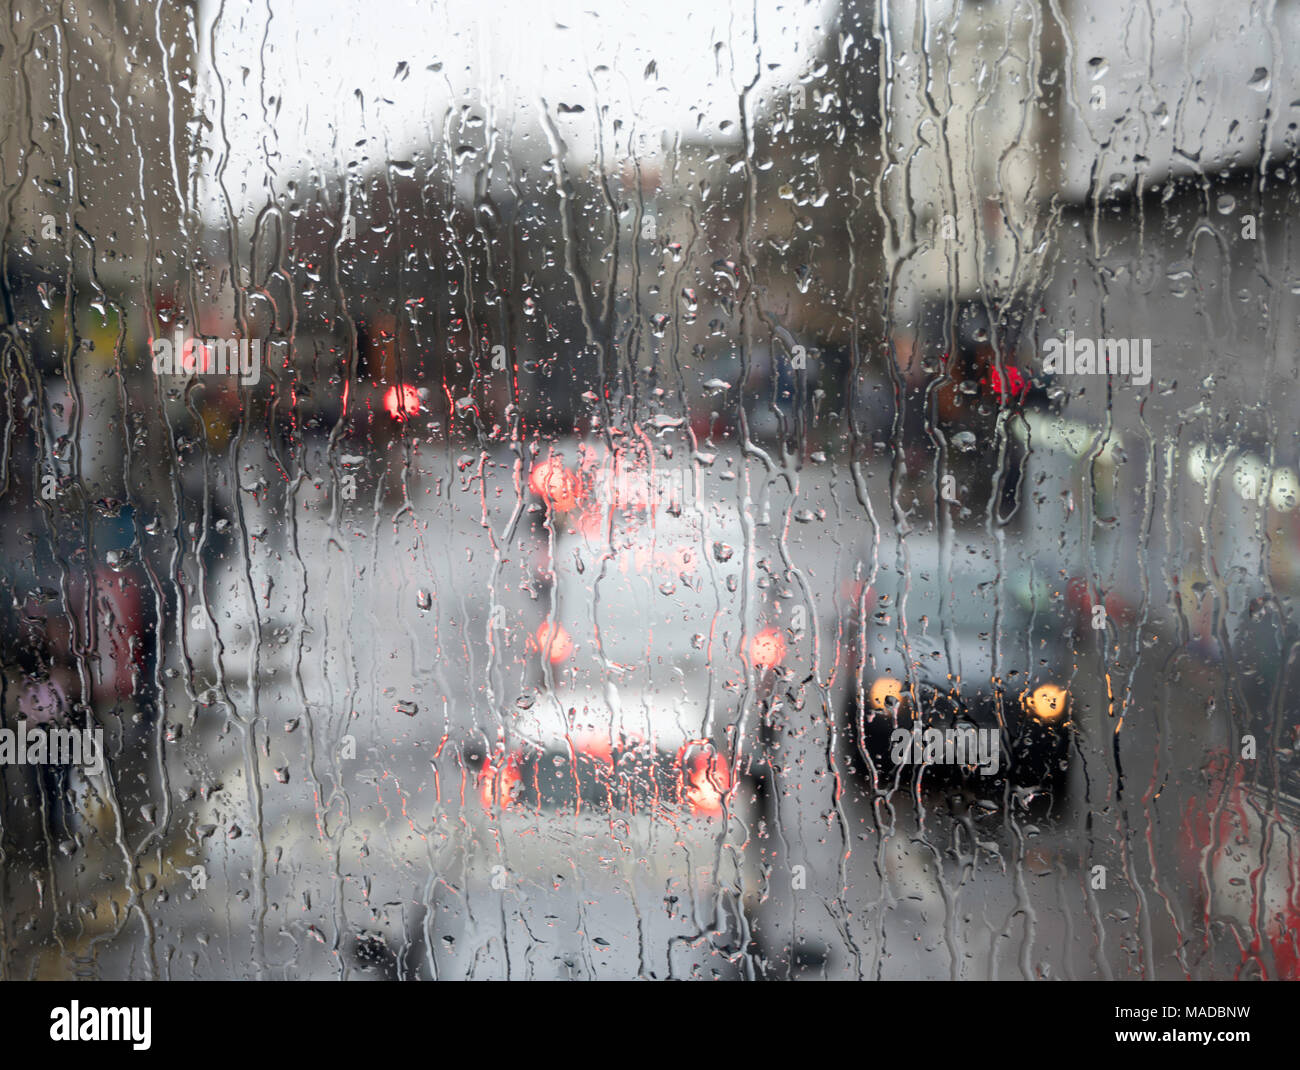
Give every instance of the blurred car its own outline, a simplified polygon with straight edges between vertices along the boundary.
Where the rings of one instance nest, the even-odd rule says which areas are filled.
[[[517,747],[501,769],[533,807],[599,802],[621,808],[682,807],[696,814],[720,815],[732,787],[732,771],[746,761],[745,724],[772,690],[773,674],[790,652],[775,599],[746,597],[742,573],[746,563],[746,524],[735,502],[703,498],[691,463],[656,458],[646,445],[608,450],[604,444],[579,444],[546,453],[533,467],[528,488],[546,507],[554,548],[542,557],[550,579],[550,605],[527,644],[536,657],[536,688],[512,718]],[[760,544],[766,529],[751,524],[751,539]]]
[[[897,564],[883,569],[866,596],[865,628],[857,633],[858,684],[848,706],[852,736],[858,747],[860,773],[881,783],[906,781],[922,765],[927,783],[966,782],[982,795],[1007,782],[1027,801],[1040,793],[1062,802],[1068,780],[1072,708],[1069,636],[1027,585],[1001,581],[991,552],[963,542],[945,552],[937,536],[914,536],[903,541]],[[996,750],[980,769],[968,750],[964,762],[954,748],[939,755],[900,746],[904,738],[924,740],[930,729],[938,729],[946,741],[956,733],[989,732],[996,734]]]

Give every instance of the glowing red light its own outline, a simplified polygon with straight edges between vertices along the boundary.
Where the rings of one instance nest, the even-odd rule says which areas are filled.
[[[384,407],[391,418],[398,422],[402,422],[416,415],[420,407],[420,399],[418,391],[414,386],[407,384],[401,384],[389,388],[385,394],[384,401]]]
[[[749,649],[750,659],[755,666],[764,669],[770,669],[780,664],[787,653],[786,643],[779,629],[770,627],[762,630],[752,638]]]
[[[200,339],[185,339],[182,346],[179,363],[180,369],[187,374],[197,373],[206,374],[215,370],[215,361],[211,350]]]
[[[574,650],[574,644],[568,632],[560,625],[543,623],[537,630],[533,638],[533,645],[544,653],[553,664],[558,664],[571,656]]]
[[[507,806],[512,800],[515,788],[522,783],[523,778],[515,756],[511,755],[499,768],[489,761],[484,766],[479,775],[480,798],[484,809],[491,809],[493,805]]]
[[[995,394],[1002,398],[1020,398],[1029,390],[1029,384],[1022,374],[1016,367],[1008,365],[1004,367],[1005,377],[1005,386],[1003,376],[996,367],[991,368],[987,382]]]
[[[696,815],[717,816],[722,813],[724,799],[731,786],[730,772],[726,764],[710,742],[697,740],[684,745],[679,752],[677,762],[682,774],[682,799]]]
[[[574,739],[574,746],[577,751],[603,764],[613,764],[613,747],[608,733],[592,732],[577,735]]]
[[[577,505],[581,496],[581,485],[577,476],[567,468],[559,458],[551,457],[537,464],[532,470],[529,477],[529,487],[532,492],[543,499],[553,509],[560,512],[567,512]]]

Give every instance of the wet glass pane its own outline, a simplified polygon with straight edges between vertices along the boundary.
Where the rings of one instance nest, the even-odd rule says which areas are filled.
[[[1300,978],[1300,719],[1297,156],[1300,6],[1184,0],[760,0],[756,3],[198,3],[15,0],[0,29],[0,517],[0,976],[7,978],[293,978],[1142,979]]]

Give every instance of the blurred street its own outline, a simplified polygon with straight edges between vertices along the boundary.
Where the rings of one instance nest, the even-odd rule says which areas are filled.
[[[397,6],[117,7],[98,0],[73,13],[27,0],[0,40],[0,76],[14,92],[0,148],[3,341],[0,712],[3,728],[77,726],[103,733],[107,768],[0,752],[0,979],[1300,979],[1300,623],[1300,274],[1296,233],[1300,7],[1228,12],[1213,4],[858,2],[590,11]],[[997,746],[991,768],[942,747],[968,734]]]

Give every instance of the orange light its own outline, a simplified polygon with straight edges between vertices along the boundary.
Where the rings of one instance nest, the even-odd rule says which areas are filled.
[[[781,663],[787,652],[786,643],[779,629],[770,626],[756,634],[750,642],[750,661],[761,669],[771,669]]]
[[[551,624],[543,623],[537,630],[533,638],[535,646],[545,654],[553,664],[558,664],[571,656],[575,648],[569,633],[559,623]]]
[[[402,422],[416,415],[420,407],[420,399],[418,391],[413,385],[403,384],[390,387],[385,394],[384,401],[384,407],[391,418],[398,422]]]
[[[1053,721],[1059,719],[1067,709],[1069,694],[1065,689],[1053,684],[1043,684],[1035,689],[1025,700],[1025,706],[1030,714],[1042,721]]]
[[[522,783],[522,774],[518,767],[516,759],[512,754],[499,769],[489,761],[484,766],[479,775],[480,797],[484,809],[490,810],[494,805],[507,806],[512,800],[515,788]]]
[[[690,807],[693,814],[715,816],[722,814],[723,800],[730,787],[730,771],[711,743],[698,740],[686,743],[678,753],[678,762],[683,780],[682,798]]]
[[[581,485],[577,476],[568,469],[559,458],[551,457],[534,466],[529,477],[529,487],[532,492],[546,501],[549,507],[560,512],[566,512],[572,509],[578,504],[581,494]]]
[[[868,699],[871,708],[878,711],[888,711],[891,707],[890,699],[895,707],[901,702],[902,692],[902,685],[900,681],[888,676],[883,676],[874,681],[870,689]]]
[[[591,732],[577,735],[574,740],[574,746],[576,751],[601,763],[609,765],[613,764],[613,747],[608,733]]]

